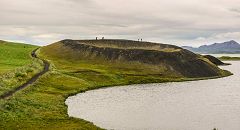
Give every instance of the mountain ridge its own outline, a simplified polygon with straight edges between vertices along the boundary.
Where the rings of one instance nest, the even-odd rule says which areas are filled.
[[[220,53],[230,53],[228,54],[236,53],[240,53],[240,44],[237,42],[233,40],[229,40],[231,41],[227,41],[222,43],[216,43],[208,45],[203,45],[199,47],[195,48],[196,47],[186,46],[181,46],[184,48],[194,52],[197,53],[215,54]]]

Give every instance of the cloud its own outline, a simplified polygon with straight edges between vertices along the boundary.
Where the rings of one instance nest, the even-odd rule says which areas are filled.
[[[240,13],[240,9],[238,8],[233,8],[229,10],[236,13]]]
[[[240,32],[240,22],[239,11],[237,5],[240,5],[240,0],[183,0],[179,1],[175,0],[150,0],[146,1],[132,0],[100,0],[40,0],[36,1],[30,0],[23,0],[19,1],[13,0],[0,0],[0,38],[5,39],[19,40],[33,43],[34,44],[44,45],[64,38],[72,38],[76,39],[89,38],[93,38],[97,36],[104,36],[107,38],[120,38],[137,39],[140,37],[152,41],[162,42],[176,44],[178,45],[187,44],[195,46],[199,44],[200,41],[204,42],[208,42],[220,40],[216,35]],[[234,38],[238,39],[236,36]]]

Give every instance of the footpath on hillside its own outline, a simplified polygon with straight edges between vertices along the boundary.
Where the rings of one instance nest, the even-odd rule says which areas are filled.
[[[40,72],[35,75],[25,83],[18,87],[2,95],[0,95],[0,99],[5,99],[10,97],[17,92],[25,88],[34,83],[44,74],[49,71],[49,66],[50,66],[49,62],[48,62],[45,60],[39,58],[36,54],[36,51],[40,48],[36,48],[38,49],[33,50],[31,54],[32,57],[35,58],[42,60],[44,64],[44,69]]]

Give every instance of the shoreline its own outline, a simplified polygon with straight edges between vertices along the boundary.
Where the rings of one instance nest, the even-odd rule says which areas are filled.
[[[103,89],[116,87],[123,86],[135,85],[146,84],[156,84],[169,83],[184,82],[191,82],[205,80],[218,79],[228,77],[233,75],[235,75],[230,72],[231,73],[223,76],[208,77],[198,78],[181,78],[174,80],[171,81],[167,80],[160,82],[143,82],[139,83],[125,84],[118,84],[111,86],[113,85],[101,86],[96,86],[95,88],[91,88],[86,90],[77,92],[78,93],[70,94],[68,95],[67,98],[73,96],[74,96],[81,93],[85,93],[85,92],[99,89]],[[230,65],[228,64],[226,65],[222,65],[225,66]]]
[[[83,91],[80,91],[76,93],[69,94],[69,95],[65,97],[64,103],[66,108],[68,109],[68,105],[66,104],[66,100],[71,97],[73,96],[77,96],[78,94],[85,93],[89,91],[92,91],[101,89],[105,89],[117,87],[125,86],[145,84],[163,84],[168,83],[185,82],[192,82],[204,80],[218,79],[228,77],[234,75],[233,72],[232,74],[230,71],[224,70],[225,72],[230,72],[228,74],[221,76],[210,77],[196,78],[180,78],[175,80],[169,81],[165,80],[167,81],[159,82],[145,82],[129,84],[120,84],[105,86],[97,86],[93,88],[88,89]],[[68,115],[68,111],[67,114],[70,119],[71,118],[82,120],[84,120],[88,122],[89,122],[91,121],[86,120],[82,118],[72,117]],[[98,126],[92,122],[90,123],[93,123],[93,125]],[[230,65],[232,64],[228,64],[226,65]]]
[[[68,98],[72,98],[70,99],[67,98],[65,101],[65,105],[71,108],[73,110],[72,113],[70,109],[70,111],[68,111],[70,115],[67,116],[74,118],[86,120],[85,119],[91,120],[91,122],[95,122],[93,124],[105,128],[112,128],[107,126],[109,126],[110,125],[104,125],[106,126],[100,124],[97,125],[97,121],[99,124],[99,122],[104,123],[104,121],[102,122],[98,118],[97,120],[94,118],[87,118],[86,115],[91,115],[86,113],[88,112],[81,113],[83,112],[79,112],[80,113],[78,116],[78,112],[77,112],[75,111],[75,114],[74,114],[74,107],[75,107],[73,103],[77,103],[75,99],[81,99],[77,96],[83,97],[81,96],[85,97],[84,95],[88,95],[86,96],[87,97],[90,99],[92,97],[87,96],[89,95],[91,95],[93,93],[98,95],[99,96],[95,96],[94,100],[96,97],[97,102],[93,100],[91,100],[91,103],[94,103],[101,102],[101,100],[97,100],[97,97],[103,95],[105,91],[109,91],[107,90],[105,90],[95,91],[94,90],[98,90],[99,89],[95,89],[91,90],[87,90],[89,91],[94,91],[94,92],[91,92],[84,94],[86,92],[82,92]],[[223,81],[224,83],[224,80],[229,81],[226,79],[233,79],[233,76],[231,75],[235,75],[236,78],[235,72],[234,74],[230,75],[232,77],[228,78],[224,78],[230,76],[225,76],[218,78],[216,77],[207,79],[205,80],[216,79],[218,80],[210,81],[210,83],[215,82]],[[126,85],[120,86],[114,86],[109,88],[116,88],[108,92],[114,91],[115,92],[119,89],[115,87],[123,87],[125,86],[126,90],[129,86],[129,88],[134,87],[138,87],[136,86],[132,86],[130,85],[135,85],[133,84],[129,85],[131,86]],[[171,82],[166,82],[165,83],[152,83],[148,84],[151,86],[151,84],[160,84],[159,86],[161,86],[161,84],[164,84],[170,83],[169,85],[164,85],[162,86],[169,87],[170,87],[172,83],[173,83],[173,86],[179,86],[173,82]],[[191,79],[193,80],[186,80],[182,82],[186,82],[190,81],[191,86],[194,87],[195,81],[197,82],[205,79],[195,80]],[[91,108],[91,105],[85,105],[89,107],[83,107],[84,110],[88,108]],[[237,65],[233,63],[240,63],[238,62],[230,62],[234,65]],[[98,88],[101,89],[108,89],[108,87],[103,87],[105,88]],[[207,87],[208,87],[207,84],[205,84],[206,88],[204,89],[208,90]],[[97,109],[96,108],[97,112],[101,112],[101,111]],[[79,103],[82,105],[84,105],[84,103]],[[80,108],[79,107],[78,105],[75,109],[76,110],[76,108]],[[201,82],[197,84],[201,84],[203,83]],[[108,94],[113,95],[110,93],[105,93]],[[82,114],[85,115],[86,116],[81,116]],[[206,82],[204,81],[202,82],[204,83]],[[87,101],[89,100],[85,100],[83,101]],[[209,82],[207,81],[206,81],[207,83]],[[128,95],[130,94],[131,95],[129,92]],[[111,97],[114,98],[114,97],[115,96]],[[102,115],[99,116],[102,117]],[[121,127],[121,126],[119,127],[120,129]],[[114,127],[117,128],[119,128],[118,127]],[[234,72],[236,71],[231,71]],[[183,84],[182,86],[184,87]],[[115,104],[110,104],[113,105]],[[187,82],[186,84],[188,84]],[[120,90],[122,90],[121,88]],[[130,90],[132,90],[131,88]],[[124,96],[123,94],[122,96]],[[223,78],[225,79],[222,79]],[[68,100],[68,103],[67,101]],[[84,117],[86,118],[83,118]]]

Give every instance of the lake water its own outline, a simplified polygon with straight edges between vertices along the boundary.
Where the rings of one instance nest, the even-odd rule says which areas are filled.
[[[229,70],[235,75],[224,78],[198,81],[153,84],[137,85],[125,86],[102,89],[95,90],[69,97],[66,101],[69,116],[84,119],[94,123],[96,125],[106,129],[127,130],[211,130],[214,128],[218,128],[218,130],[240,130],[240,61],[231,61],[232,65],[228,66],[223,66],[224,69]]]

